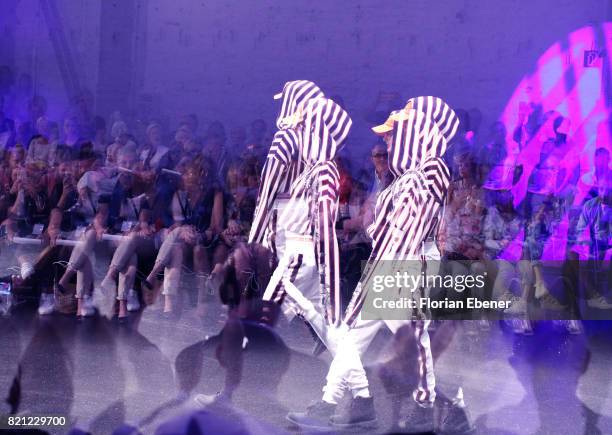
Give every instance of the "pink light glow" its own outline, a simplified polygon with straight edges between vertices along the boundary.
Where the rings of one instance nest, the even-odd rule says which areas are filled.
[[[533,74],[523,76],[499,118],[506,125],[508,133],[507,139],[508,147],[515,147],[513,140],[514,129],[518,123],[518,110],[520,102],[525,102],[542,105],[543,112],[555,111],[571,120],[571,127],[568,139],[574,145],[562,161],[560,169],[565,169],[568,174],[579,168],[581,180],[583,176],[593,170],[593,156],[596,148],[603,146],[610,149],[610,134],[607,120],[610,115],[606,106],[604,82],[612,67],[612,22],[600,24],[600,30],[605,39],[605,46],[597,45],[595,27],[587,26],[570,33],[567,38],[568,47],[565,51],[559,42],[552,45],[538,60]],[[525,197],[529,178],[539,159],[541,145],[537,133],[532,140],[524,146],[519,155],[518,162],[523,165],[523,172],[520,180],[513,188],[515,205],[521,203]],[[565,256],[565,249],[567,237],[568,219],[565,215],[556,227],[553,235],[548,241],[544,251],[544,260],[563,260]],[[583,62],[583,51],[593,49],[601,50],[605,49],[608,54],[599,67],[585,68]],[[575,192],[574,205],[579,206],[583,201],[590,187],[580,180],[576,186],[570,186]],[[520,251],[522,235],[507,250],[514,253]]]

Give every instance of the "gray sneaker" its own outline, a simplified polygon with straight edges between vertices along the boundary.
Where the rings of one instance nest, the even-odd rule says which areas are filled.
[[[466,408],[453,405],[450,405],[443,410],[444,414],[441,419],[440,426],[438,429],[437,433],[444,434],[470,434],[475,432],[475,428],[470,421],[471,420]]]
[[[553,311],[562,311],[567,308],[559,302],[556,298],[549,293],[546,293],[543,297],[538,298],[539,304],[541,309]]]
[[[364,429],[369,428],[373,428],[377,426],[377,420],[373,398],[356,397],[352,399],[350,406],[339,414],[333,415],[331,418],[331,424],[335,427],[348,429],[349,428],[360,428]]]
[[[310,429],[321,430],[328,430],[332,429],[330,421],[335,412],[336,405],[325,402],[321,400],[310,405],[305,412],[290,412],[286,417],[289,421],[301,427]]]
[[[587,300],[587,306],[590,308],[604,310],[612,309],[612,303],[608,302],[602,295],[595,295],[597,296],[591,298]]]
[[[401,419],[398,423],[399,428],[402,430],[402,433],[410,433],[414,434],[419,433],[434,433],[434,406],[425,407],[412,400],[411,406],[407,416]]]

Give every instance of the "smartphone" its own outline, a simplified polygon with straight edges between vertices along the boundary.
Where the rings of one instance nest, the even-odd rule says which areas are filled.
[[[8,315],[10,312],[13,304],[13,300],[11,292],[11,284],[3,282],[0,285],[0,315]]]
[[[11,283],[5,282],[0,282],[0,295],[10,295],[12,290],[12,288]]]

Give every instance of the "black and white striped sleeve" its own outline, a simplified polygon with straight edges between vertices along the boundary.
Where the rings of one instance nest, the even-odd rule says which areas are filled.
[[[288,169],[293,159],[297,158],[296,142],[297,136],[292,131],[285,130],[276,132],[265,163],[262,172],[257,202],[249,237],[249,243],[262,243],[269,223],[272,207],[280,188],[284,183],[288,175]]]
[[[334,163],[328,162],[321,169],[317,177],[315,225],[315,251],[320,277],[320,281],[327,312],[327,319],[330,324],[338,325],[341,320],[340,281],[339,252],[335,226],[338,207],[338,198],[339,174]]]

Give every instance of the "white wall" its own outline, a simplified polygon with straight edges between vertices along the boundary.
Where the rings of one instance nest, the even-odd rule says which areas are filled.
[[[135,66],[130,67],[131,101],[137,101],[140,94],[151,94],[162,110],[174,120],[184,113],[196,112],[204,120],[220,119],[228,127],[262,117],[272,124],[276,109],[271,97],[287,80],[307,78],[316,81],[329,94],[341,94],[355,121],[355,132],[359,142],[370,141],[363,115],[379,91],[399,91],[403,97],[420,94],[437,94],[457,107],[479,107],[485,114],[485,123],[497,118],[523,76],[533,72],[538,57],[552,44],[582,26],[603,21],[610,11],[606,0],[367,0],[349,1],[291,0],[221,0],[201,1],[135,0],[134,6],[126,7],[125,14],[138,13],[137,42],[124,49],[134,51]],[[50,99],[55,112],[65,101],[66,95],[37,0],[12,0],[17,2],[17,18],[15,25],[15,64],[19,71],[29,70],[35,74],[40,91]],[[100,2],[57,1],[77,63],[83,86],[97,90],[100,53]],[[122,2],[112,0],[121,9]]]

